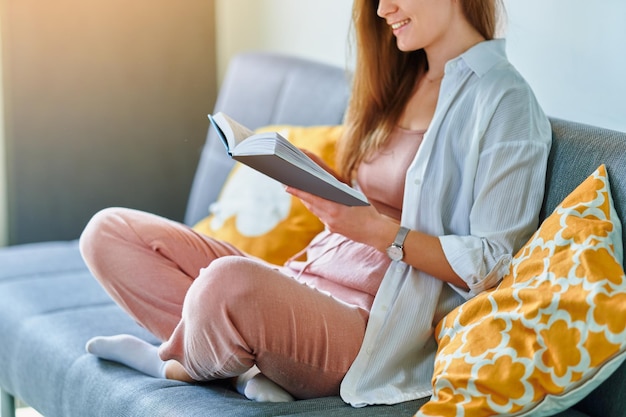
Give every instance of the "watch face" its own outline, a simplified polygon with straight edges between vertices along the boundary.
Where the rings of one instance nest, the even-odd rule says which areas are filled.
[[[394,245],[392,245],[387,248],[387,255],[394,261],[400,261],[403,257],[404,253],[402,248]]]

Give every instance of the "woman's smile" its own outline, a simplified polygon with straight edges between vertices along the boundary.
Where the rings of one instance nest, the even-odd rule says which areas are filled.
[[[392,29],[394,32],[399,29],[405,26],[410,23],[410,19],[406,19],[401,21],[393,23],[390,25]]]

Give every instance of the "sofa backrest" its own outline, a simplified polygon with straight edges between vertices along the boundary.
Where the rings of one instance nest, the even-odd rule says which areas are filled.
[[[342,123],[349,95],[349,80],[347,72],[338,67],[290,56],[251,52],[239,55],[232,59],[221,87],[214,111],[223,111],[251,129],[272,124],[286,124],[300,126],[325,125],[334,125]],[[192,186],[185,217],[185,224],[192,225],[207,215],[209,205],[216,200],[223,183],[234,162],[228,158],[222,144],[210,128],[206,140]]]
[[[553,141],[549,160],[546,185],[546,193],[541,213],[542,220],[549,215],[562,200],[603,163],[607,166],[609,181],[615,206],[622,224],[626,224],[626,133],[619,132],[564,120],[551,118]],[[626,233],[622,233],[623,248],[626,248]]]

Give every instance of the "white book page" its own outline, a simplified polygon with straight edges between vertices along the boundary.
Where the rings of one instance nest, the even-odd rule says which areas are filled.
[[[241,142],[253,134],[253,131],[235,121],[224,113],[219,112],[212,116],[226,137],[231,151]]]

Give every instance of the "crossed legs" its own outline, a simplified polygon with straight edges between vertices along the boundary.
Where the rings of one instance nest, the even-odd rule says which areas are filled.
[[[196,233],[184,225],[145,213],[126,209],[107,209],[94,216],[81,237],[81,251],[92,272],[115,301],[136,320],[164,342],[159,348],[153,347],[165,365],[149,368],[151,372],[174,379],[200,381],[238,377],[240,391],[250,398],[262,400],[285,400],[284,396],[269,396],[250,393],[272,383],[284,388],[295,398],[307,398],[338,394],[342,379],[359,350],[367,322],[367,312],[343,303],[285,275],[278,268],[247,256],[231,246]],[[98,350],[98,343],[92,342],[92,349]],[[124,362],[123,358],[108,358]]]

